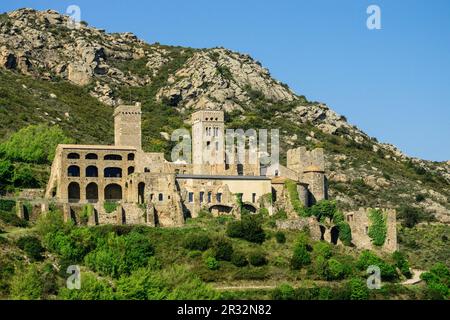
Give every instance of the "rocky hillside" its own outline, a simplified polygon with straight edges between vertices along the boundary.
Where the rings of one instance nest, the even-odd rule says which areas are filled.
[[[143,105],[144,116],[143,121],[144,149],[156,151],[169,151],[171,144],[165,138],[170,130],[188,124],[189,114],[196,108],[219,108],[224,110],[230,127],[281,128],[283,152],[288,148],[303,145],[313,148],[319,146],[326,148],[331,196],[339,200],[342,206],[349,209],[364,205],[394,207],[409,204],[442,222],[450,223],[450,163],[436,163],[408,157],[392,145],[378,143],[375,138],[370,137],[322,103],[308,101],[305,97],[294,93],[284,84],[272,78],[268,70],[249,56],[221,48],[199,49],[166,46],[158,44],[147,44],[130,33],[110,34],[82,23],[80,28],[71,28],[68,18],[53,11],[36,11],[28,8],[0,15],[0,111],[6,120],[0,120],[0,140],[7,139],[12,132],[27,124],[43,122],[60,125],[67,134],[79,142],[110,142],[112,122],[110,118],[113,106],[122,102],[141,101]],[[96,118],[91,127],[91,114]],[[84,100],[91,110],[87,112]]]

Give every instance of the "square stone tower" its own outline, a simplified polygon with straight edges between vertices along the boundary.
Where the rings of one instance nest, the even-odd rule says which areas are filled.
[[[139,150],[141,150],[141,103],[137,103],[134,105],[121,105],[117,107],[114,112],[115,140],[115,146],[124,146],[135,147]]]
[[[201,111],[194,112],[191,117],[192,125],[192,152],[193,174],[218,174],[223,172],[225,167],[224,136],[224,112],[219,110],[199,110]]]
[[[310,195],[309,198],[309,206],[321,200],[327,199],[327,189],[325,173],[324,154],[324,149],[319,148],[309,151],[304,147],[299,147],[299,148],[288,150],[287,155],[287,167],[299,174],[300,181],[307,183]]]

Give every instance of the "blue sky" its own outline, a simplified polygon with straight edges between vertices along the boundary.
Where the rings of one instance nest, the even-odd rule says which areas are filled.
[[[308,99],[323,102],[339,113],[345,115],[350,122],[381,141],[395,144],[408,155],[439,161],[450,160],[450,1],[446,0],[407,0],[385,1],[345,0],[341,1],[325,0],[304,1],[294,0],[265,1],[259,0],[239,0],[218,1],[208,0],[176,1],[158,0],[148,1],[132,0],[84,1],[16,0],[10,3],[0,2],[0,11],[8,11],[23,7],[42,9],[51,8],[63,13],[69,5],[75,4],[81,8],[81,19],[96,27],[105,29],[109,32],[120,32],[131,31],[148,42],[195,47],[199,48],[221,46],[252,55],[271,71],[272,75],[279,80],[288,84],[296,93],[305,95]],[[382,30],[370,30],[366,28],[367,6],[375,4],[381,8]]]

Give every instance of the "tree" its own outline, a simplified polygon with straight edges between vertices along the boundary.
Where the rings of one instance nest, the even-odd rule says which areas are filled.
[[[350,300],[367,300],[369,297],[369,292],[367,286],[367,285],[363,279],[357,278],[351,278],[347,283],[348,288],[349,286],[350,296]]]
[[[0,153],[5,158],[9,160],[37,163],[51,163],[54,157],[57,144],[72,143],[74,140],[67,138],[59,126],[54,126],[50,127],[46,125],[31,125],[21,129],[15,133],[6,141],[0,144]]]
[[[19,300],[37,300],[41,298],[43,291],[43,285],[42,281],[40,277],[40,273],[36,265],[32,264],[24,269],[19,271],[15,273],[11,280],[11,298]]]
[[[292,269],[296,270],[300,269],[304,266],[310,264],[311,260],[310,255],[306,247],[306,245],[299,243],[295,246],[294,250],[293,255],[291,258],[291,265]]]
[[[265,233],[261,225],[261,220],[259,216],[255,215],[244,215],[240,221],[233,221],[229,223],[227,227],[226,234],[230,237],[235,238],[239,238],[244,239],[248,241],[260,244],[264,242],[265,238]]]

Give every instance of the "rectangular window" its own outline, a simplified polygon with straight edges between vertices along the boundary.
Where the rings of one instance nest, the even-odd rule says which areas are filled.
[[[220,150],[219,149],[219,142],[217,141],[216,140],[215,145],[216,151]]]
[[[200,203],[202,203],[204,199],[204,192],[200,192]]]
[[[160,193],[158,197],[159,201],[163,201],[164,198],[162,193]]]
[[[189,192],[188,198],[189,198],[188,200],[191,204],[194,200],[194,193],[193,192]]]
[[[208,192],[208,203],[211,203],[212,197],[212,193],[210,192]]]
[[[252,202],[255,203],[256,201],[256,193],[252,193]]]
[[[221,203],[222,199],[222,193],[217,193],[216,198],[218,203]]]

